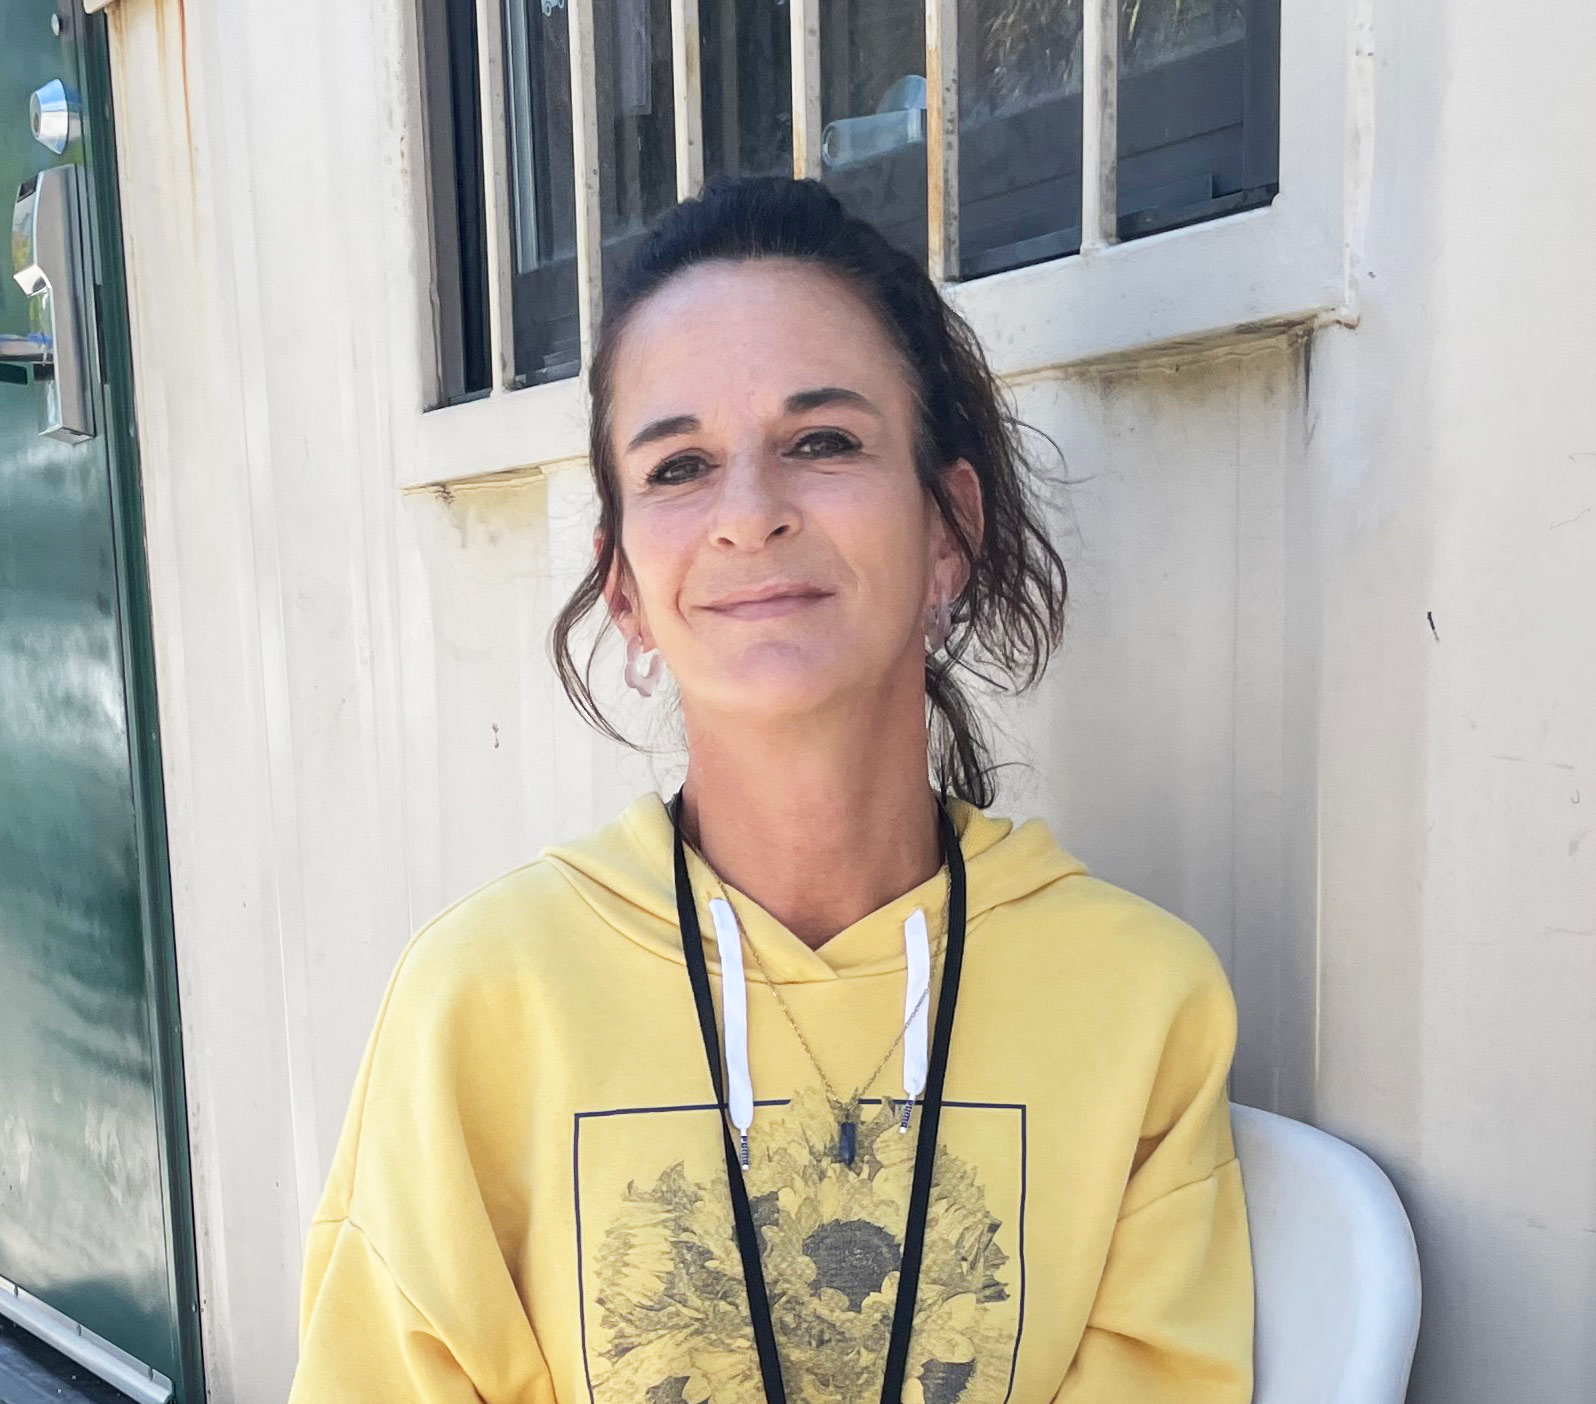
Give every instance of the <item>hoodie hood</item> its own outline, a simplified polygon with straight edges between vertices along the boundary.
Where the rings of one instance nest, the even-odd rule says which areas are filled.
[[[561,872],[599,917],[629,939],[667,960],[683,963],[674,892],[673,829],[664,798],[648,790],[605,825],[580,838],[546,847],[539,856]],[[905,968],[904,924],[916,907],[923,908],[935,950],[943,928],[946,880],[943,871],[856,921],[814,951],[748,895],[722,881],[690,843],[685,851],[709,965],[719,970],[710,901],[718,896],[731,904],[746,936],[776,981],[784,984],[878,974]],[[1060,878],[1086,872],[1084,865],[1058,845],[1045,821],[1036,817],[1016,826],[1011,819],[990,815],[956,796],[946,802],[965,860],[967,881],[967,931],[973,941],[984,917],[996,908],[1026,896]]]

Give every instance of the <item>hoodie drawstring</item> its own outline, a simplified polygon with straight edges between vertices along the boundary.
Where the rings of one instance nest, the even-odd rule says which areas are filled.
[[[739,1136],[739,1158],[743,1170],[750,1168],[749,1135],[755,1113],[748,1044],[747,985],[739,922],[728,900],[712,896],[709,904],[714,924],[722,977],[722,1017],[729,1117]],[[906,964],[902,1073],[906,1100],[899,1125],[900,1133],[908,1130],[915,1102],[925,1090],[928,1070],[930,953],[925,912],[917,906],[903,924]]]
[[[903,1082],[906,1100],[899,1125],[900,1134],[908,1132],[915,1101],[925,1090],[928,1069],[930,953],[924,910],[917,907],[904,922],[904,932],[906,960],[905,1013],[906,1026],[903,1049]]]
[[[749,1064],[746,983],[739,926],[730,904],[717,896],[709,902],[714,923],[722,973],[723,1034],[728,1076],[728,1110],[733,1124],[739,1132],[740,1161],[745,1170],[749,1168],[749,1133],[753,1118],[753,1097]]]

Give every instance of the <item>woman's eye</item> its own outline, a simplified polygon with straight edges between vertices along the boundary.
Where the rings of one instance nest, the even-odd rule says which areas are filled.
[[[663,484],[667,485],[683,481],[689,470],[702,461],[697,455],[679,455],[661,463],[648,473],[646,480],[648,484]],[[682,470],[681,474],[677,476],[677,470]]]
[[[794,450],[802,457],[821,457],[857,451],[859,442],[851,436],[836,430],[823,430],[803,436]]]
[[[842,431],[829,429],[814,431],[803,436],[790,452],[796,457],[814,459],[843,455],[858,451],[860,444],[854,437]],[[705,460],[698,453],[677,455],[664,461],[648,472],[644,481],[649,485],[676,485],[687,481],[702,471]]]

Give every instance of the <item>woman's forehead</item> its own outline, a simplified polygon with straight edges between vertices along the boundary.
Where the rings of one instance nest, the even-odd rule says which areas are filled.
[[[897,350],[868,304],[840,276],[794,260],[761,259],[701,264],[673,278],[636,309],[618,343],[612,382],[617,416],[670,411],[656,402],[673,395],[732,396],[749,403],[778,405],[791,393],[822,385],[844,385],[881,403],[907,394]]]

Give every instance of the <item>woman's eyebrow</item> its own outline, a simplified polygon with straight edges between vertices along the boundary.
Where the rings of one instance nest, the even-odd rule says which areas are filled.
[[[830,386],[796,392],[785,400],[785,408],[788,413],[795,414],[832,404],[847,404],[863,409],[878,418],[885,418],[881,410],[869,399],[860,392],[843,387]]]
[[[700,421],[694,415],[684,414],[657,419],[648,424],[629,441],[626,452],[631,452],[652,442],[691,432],[700,428]]]
[[[796,392],[785,399],[784,408],[788,414],[797,414],[832,404],[847,404],[861,409],[883,420],[885,415],[870,399],[859,392],[845,387],[829,386]],[[702,426],[696,415],[682,414],[657,419],[644,426],[627,444],[626,452],[630,453],[653,442],[698,430]]]

